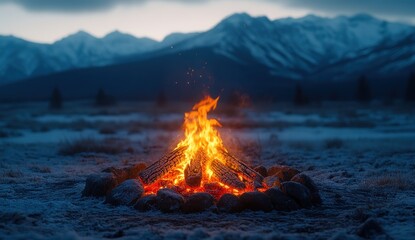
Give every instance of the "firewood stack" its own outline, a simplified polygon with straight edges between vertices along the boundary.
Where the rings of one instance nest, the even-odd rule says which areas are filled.
[[[230,187],[240,190],[246,189],[248,184],[257,188],[262,187],[263,176],[240,160],[233,156],[224,149],[220,149],[220,153],[225,162],[222,162],[217,159],[211,159],[210,168],[213,172],[213,175],[222,183]],[[139,174],[139,176],[143,183],[147,185],[154,183],[175,168],[183,160],[186,147],[180,147],[167,154],[152,164]],[[199,187],[201,183],[203,174],[203,169],[208,161],[206,154],[202,151],[198,151],[195,156],[185,168],[184,172],[185,182],[188,187]]]
[[[202,165],[206,163],[206,156],[203,152],[199,150],[196,154],[195,156],[186,167],[184,171],[185,181],[188,186],[193,187],[199,187],[201,183],[202,177]]]
[[[186,149],[186,147],[182,147],[177,149],[176,149],[161,158],[160,159],[149,166],[139,174],[139,176],[143,183],[147,185],[155,182],[161,178],[163,176],[169,172],[176,166],[179,164],[184,156],[184,153]]]

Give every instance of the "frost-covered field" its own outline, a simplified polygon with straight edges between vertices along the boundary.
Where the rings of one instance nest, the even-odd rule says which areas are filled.
[[[197,214],[166,214],[156,211],[142,213],[128,207],[114,207],[104,204],[103,199],[83,198],[81,194],[87,175],[100,171],[109,166],[125,166],[140,162],[152,162],[175,144],[181,136],[180,126],[183,112],[191,108],[191,104],[172,106],[157,110],[152,104],[123,104],[107,109],[94,108],[82,103],[68,103],[62,111],[48,111],[45,103],[27,104],[0,105],[0,239],[20,238],[25,239],[72,239],[85,238],[162,239],[240,239],[348,239],[359,238],[355,233],[367,219],[371,218],[378,222],[385,232],[377,238],[412,239],[415,235],[415,113],[413,108],[392,106],[378,106],[362,107],[350,104],[316,106],[297,108],[287,105],[260,107],[239,111],[220,106],[216,114],[224,126],[220,131],[227,146],[232,152],[254,165],[263,165],[267,167],[277,164],[283,164],[295,167],[311,176],[319,187],[323,202],[321,207],[290,212],[246,212],[235,214],[218,214],[209,212]]]

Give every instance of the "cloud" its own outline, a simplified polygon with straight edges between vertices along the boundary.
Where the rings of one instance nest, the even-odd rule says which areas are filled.
[[[33,11],[57,11],[66,12],[89,11],[96,11],[109,9],[117,5],[136,4],[142,4],[151,1],[156,1],[154,0],[0,0],[0,4],[3,3],[11,3],[16,4],[28,10]],[[200,3],[205,2],[210,0],[163,0],[166,1],[172,1],[186,3]]]
[[[57,11],[62,12],[95,11],[110,9],[118,5],[137,4],[143,4],[152,1],[158,1],[173,2],[185,4],[198,4],[207,2],[226,1],[233,2],[236,6],[239,2],[256,1],[260,4],[260,2],[272,2],[283,7],[302,9],[318,12],[332,14],[350,14],[362,12],[382,16],[393,16],[405,18],[409,17],[414,19],[415,0],[0,0],[0,3],[11,3],[16,4],[30,11]]]
[[[415,17],[415,0],[267,0],[277,3],[282,4],[288,7],[307,9],[322,12],[330,13],[334,14],[349,13],[365,13],[381,15],[387,16],[408,17]]]

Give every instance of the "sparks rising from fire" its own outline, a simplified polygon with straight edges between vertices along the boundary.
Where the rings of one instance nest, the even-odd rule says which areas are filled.
[[[262,181],[262,176],[242,162],[230,155],[224,146],[220,135],[216,128],[222,126],[215,118],[208,119],[208,113],[216,108],[219,97],[214,99],[209,96],[193,106],[190,112],[185,113],[184,124],[184,139],[179,142],[173,151],[151,165],[139,175],[146,187],[146,193],[155,193],[158,189],[166,187],[173,188],[182,193],[189,193],[205,191],[217,197],[227,192],[238,194],[254,189],[254,184]]]

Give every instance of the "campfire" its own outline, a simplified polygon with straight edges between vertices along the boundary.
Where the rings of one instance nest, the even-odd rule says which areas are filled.
[[[216,128],[222,126],[215,118],[208,118],[208,113],[216,108],[219,98],[214,99],[208,96],[194,106],[190,112],[185,113],[184,125],[185,137],[177,145],[174,150],[170,152],[152,164],[138,175],[144,184],[146,194],[156,193],[160,188],[172,188],[184,195],[186,195],[197,192],[207,192],[219,198],[223,193],[232,193],[237,195],[263,187],[262,182],[264,177],[246,164],[232,155],[226,148],[219,133]]]
[[[252,167],[234,156],[225,146],[217,129],[221,126],[217,119],[208,118],[208,113],[216,108],[219,98],[207,97],[194,106],[190,112],[185,113],[184,126],[184,138],[176,145],[174,149],[150,165],[143,163],[138,163],[133,166],[121,169],[114,167],[107,168],[100,173],[90,175],[87,179],[83,192],[83,196],[106,197],[105,202],[114,205],[133,205],[135,209],[140,211],[159,210],[163,212],[174,212],[181,211],[186,213],[206,211],[212,209],[217,212],[238,212],[245,209],[268,212],[273,210],[284,211],[291,211],[321,204],[321,199],[316,185],[310,177],[294,168],[283,165],[275,165],[268,168],[261,166]]]

